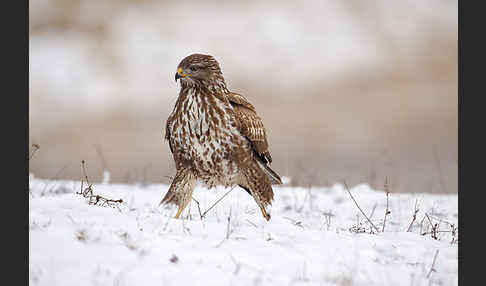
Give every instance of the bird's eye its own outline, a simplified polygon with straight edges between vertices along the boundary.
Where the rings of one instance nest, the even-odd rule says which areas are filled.
[[[188,68],[192,71],[197,71],[201,68],[199,67],[201,66],[193,65]]]

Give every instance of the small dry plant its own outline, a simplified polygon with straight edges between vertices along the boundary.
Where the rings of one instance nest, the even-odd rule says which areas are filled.
[[[423,217],[419,224],[417,221],[417,215],[420,211],[420,208],[418,206],[418,199],[415,202],[414,210],[412,215],[412,219],[406,231],[409,232],[413,232],[413,226],[420,227],[419,234],[423,236],[428,235],[432,238],[436,240],[440,240],[443,234],[448,233],[451,235],[451,244],[457,243],[457,226],[454,224],[440,218],[434,216],[426,212]]]
[[[391,212],[389,209],[389,196],[390,194],[388,181],[388,177],[386,177],[384,187],[386,194],[386,199],[387,197],[386,203],[386,207],[383,224],[382,228],[382,232],[386,231],[385,230],[386,221],[387,217]]]
[[[349,229],[349,231],[359,233],[364,233],[368,232],[371,234],[379,233],[380,231],[379,230],[373,223],[370,219],[364,212],[359,205],[353,195],[352,195],[346,182],[344,180],[344,185],[346,190],[357,207],[366,219],[368,223],[369,223],[371,227],[367,228],[365,224],[361,223],[359,220],[359,216],[357,216],[357,224]]]
[[[94,195],[92,185],[89,181],[87,174],[84,160],[82,160],[83,177],[81,179],[81,188],[79,192],[75,193],[81,195],[84,197],[89,199],[88,201],[90,205],[95,205],[104,207],[108,207],[119,208],[123,202],[122,198],[117,200],[106,198],[100,195]],[[84,180],[87,184],[88,187],[84,188]]]
[[[36,152],[36,151],[40,149],[40,145],[38,144],[32,144],[33,149],[30,154],[29,157],[29,162],[30,160],[34,155]]]
[[[433,239],[437,240],[441,239],[443,234],[451,234],[451,239],[450,243],[453,244],[457,243],[457,227],[456,225],[444,220],[425,213],[425,214],[420,224],[420,234],[424,236],[429,234]],[[441,226],[448,229],[441,228]]]
[[[419,234],[423,236],[430,235],[430,237],[436,240],[440,240],[444,234],[450,234],[451,239],[450,243],[455,245],[458,241],[457,237],[458,229],[456,225],[426,212],[420,222],[417,221],[417,217],[420,210],[418,203],[416,199],[413,213],[412,214],[412,219],[406,231],[407,232],[413,232],[414,226],[419,229]],[[384,188],[385,186],[386,200],[386,207],[382,227],[380,231],[371,220],[374,212],[374,208],[371,215],[367,216],[361,208],[347,186],[346,181],[344,184],[346,190],[360,212],[364,216],[365,220],[360,220],[360,216],[358,214],[356,224],[349,228],[349,231],[357,233],[365,233],[374,234],[384,232],[387,220],[387,216],[391,214],[391,211],[389,207],[389,197],[390,193],[388,180],[386,177]]]

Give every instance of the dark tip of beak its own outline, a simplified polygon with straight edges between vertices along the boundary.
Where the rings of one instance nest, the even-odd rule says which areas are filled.
[[[175,81],[177,82],[178,79],[182,77],[182,76],[179,75],[179,73],[176,73],[175,76]]]

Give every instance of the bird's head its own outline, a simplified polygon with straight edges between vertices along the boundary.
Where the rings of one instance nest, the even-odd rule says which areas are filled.
[[[180,79],[181,85],[193,86],[198,84],[207,85],[205,86],[215,84],[224,83],[221,70],[218,62],[213,57],[209,55],[199,54],[193,54],[184,58],[177,67],[177,71],[175,75],[175,80]]]

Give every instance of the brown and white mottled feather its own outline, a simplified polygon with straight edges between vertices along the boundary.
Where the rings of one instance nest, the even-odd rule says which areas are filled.
[[[235,111],[235,115],[239,123],[239,128],[241,133],[248,138],[248,139],[252,144],[256,153],[260,156],[264,163],[271,163],[272,159],[268,149],[268,144],[266,136],[266,131],[261,118],[257,114],[255,109],[252,104],[247,101],[242,95],[236,93],[230,92],[228,98]]]
[[[166,122],[165,137],[168,141],[176,166],[177,173],[168,191],[161,203],[172,203],[180,207],[177,217],[190,201],[195,182],[199,180],[210,188],[219,185],[228,186],[238,185],[252,195],[261,210],[264,217],[268,220],[270,216],[266,208],[273,200],[272,184],[281,184],[281,178],[268,165],[272,160],[268,147],[265,128],[253,105],[244,96],[228,91],[218,63],[211,55],[193,54],[183,59],[179,65],[176,79],[181,79],[181,89],[173,111]]]

